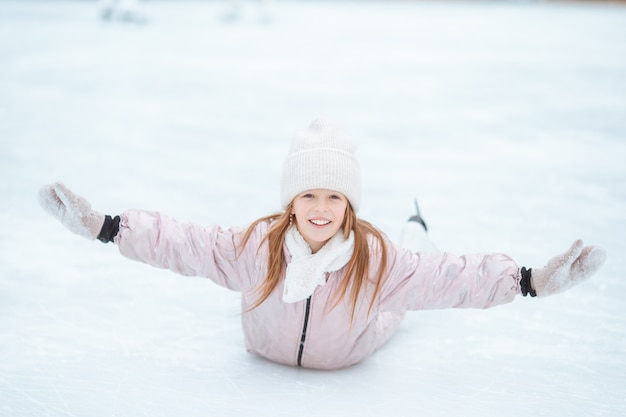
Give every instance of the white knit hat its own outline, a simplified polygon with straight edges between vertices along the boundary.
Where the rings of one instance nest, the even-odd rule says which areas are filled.
[[[291,145],[286,161],[284,161],[281,185],[281,202],[283,209],[299,194],[307,190],[321,188],[340,192],[346,196],[355,212],[359,210],[361,193],[360,166],[354,155],[356,144],[344,129],[333,122],[322,118],[313,121],[307,129],[296,133]]]

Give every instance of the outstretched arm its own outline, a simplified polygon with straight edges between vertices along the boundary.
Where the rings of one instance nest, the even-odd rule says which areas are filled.
[[[242,235],[241,230],[223,230],[217,226],[208,227],[190,222],[181,222],[157,212],[130,210],[112,218],[93,210],[86,199],[75,194],[61,182],[41,188],[39,195],[41,204],[45,210],[55,217],[72,232],[92,240],[98,239],[104,242],[115,242],[118,246],[121,254],[128,258],[161,268],[166,268],[183,275],[206,277],[221,285],[234,290],[242,290],[251,286],[253,281],[263,275],[259,270],[256,259],[258,245],[262,231],[256,230],[250,242],[240,254],[238,245]]]
[[[562,292],[586,280],[599,270],[607,256],[603,249],[592,246],[584,247],[582,241],[577,240],[568,251],[549,260],[545,267],[534,270],[519,267],[514,260],[503,254],[477,254],[462,256],[456,256],[449,253],[414,253],[394,248],[390,257],[389,275],[382,294],[381,305],[382,309],[409,309],[472,308],[487,308],[510,302],[519,294],[543,297]]]

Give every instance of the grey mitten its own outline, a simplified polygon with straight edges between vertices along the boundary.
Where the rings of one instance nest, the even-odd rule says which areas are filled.
[[[606,251],[600,247],[590,246],[584,247],[582,240],[576,240],[568,251],[549,260],[547,264],[542,268],[532,270],[531,279],[531,285],[534,289],[538,297],[543,297],[563,292],[591,277],[604,263],[606,259]]]
[[[101,230],[105,220],[105,216],[98,212],[92,210],[89,202],[82,197],[75,194],[61,182],[58,182],[53,185],[47,185],[42,188],[39,193],[39,200],[42,207],[49,213],[55,217],[67,228],[74,233],[94,241],[98,236]]]

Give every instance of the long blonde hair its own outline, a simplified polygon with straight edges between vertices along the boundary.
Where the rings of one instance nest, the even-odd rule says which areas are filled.
[[[332,308],[336,307],[348,293],[350,287],[351,316],[354,317],[361,291],[368,285],[370,269],[370,262],[373,257],[371,253],[368,239],[370,235],[374,237],[376,242],[375,249],[380,257],[379,268],[376,275],[375,286],[368,310],[369,315],[380,290],[387,262],[387,253],[384,236],[378,229],[368,222],[357,217],[350,204],[348,203],[342,226],[344,237],[348,238],[351,230],[354,234],[354,248],[352,257],[348,263],[344,279],[340,282],[338,291],[333,298]],[[260,243],[259,248],[267,242],[269,248],[267,277],[256,290],[258,298],[247,311],[255,309],[263,303],[277,287],[285,272],[286,265],[283,247],[285,235],[291,224],[290,214],[292,207],[292,202],[286,208],[285,212],[263,217],[252,223],[246,231],[239,247],[240,251],[247,244],[254,229],[262,222],[272,221],[271,226]]]

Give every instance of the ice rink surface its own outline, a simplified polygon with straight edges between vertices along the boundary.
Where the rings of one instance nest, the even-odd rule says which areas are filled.
[[[372,416],[626,416],[626,60],[626,5],[598,3],[488,2],[272,2],[261,19],[257,3],[246,3],[241,18],[224,20],[225,2],[154,1],[140,4],[147,22],[99,21],[96,3],[73,1],[0,1],[0,416],[5,417],[82,416],[88,417],[235,416]],[[395,239],[417,196],[435,242],[453,253],[506,252],[524,266],[539,267],[580,237],[609,251],[607,264],[592,280],[564,294],[544,299],[524,299],[489,310],[421,311],[410,313],[396,337],[366,362],[341,371],[321,372],[279,366],[245,352],[240,325],[239,296],[205,279],[182,277],[121,258],[115,247],[73,236],[39,207],[36,196],[41,185],[60,179],[103,212],[115,215],[130,207],[159,210],[180,219],[227,227],[246,224],[279,208],[279,174],[292,134],[321,114],[336,119],[358,139],[364,186],[361,214]]]

